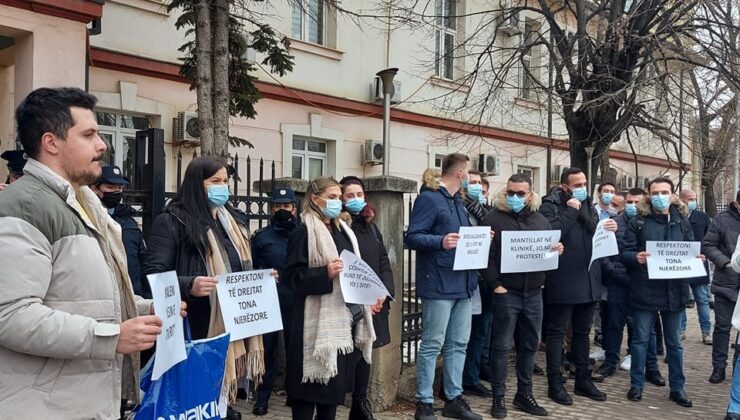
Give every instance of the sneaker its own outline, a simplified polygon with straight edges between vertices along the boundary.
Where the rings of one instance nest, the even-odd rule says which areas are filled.
[[[492,418],[503,418],[507,417],[507,410],[505,402],[505,398],[502,394],[502,396],[494,396],[492,406],[490,411]]]
[[[605,362],[594,372],[602,376],[606,377],[614,375],[616,372],[616,367],[612,365]]]
[[[533,374],[536,375],[540,376],[544,376],[545,374],[544,370],[535,363],[533,370]]]
[[[594,360],[597,361],[604,361],[605,359],[605,352],[603,349],[599,348],[589,353],[589,358]]]
[[[434,410],[431,403],[427,403],[417,402],[416,409],[414,417],[415,420],[437,420],[437,418],[434,414]]]
[[[548,412],[542,407],[538,405],[532,394],[523,395],[523,394],[517,393],[513,401],[513,405],[517,408],[531,415],[536,416],[547,416]]]
[[[712,345],[713,342],[711,333],[705,332],[703,332],[702,335],[702,342],[707,345]]]
[[[485,398],[489,398],[493,395],[491,390],[484,386],[484,385],[480,383],[476,385],[463,385],[463,394],[470,396],[476,396]]]
[[[620,369],[623,370],[629,371],[631,368],[631,355],[626,355],[621,362],[619,366]]]
[[[443,417],[465,420],[482,420],[482,416],[472,411],[467,401],[461,396],[459,396],[446,403],[443,409],[442,414]]]

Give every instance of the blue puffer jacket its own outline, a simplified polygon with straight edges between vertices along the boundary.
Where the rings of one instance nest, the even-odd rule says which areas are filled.
[[[461,226],[470,226],[469,217],[459,192],[453,196],[441,185],[437,191],[426,190],[419,195],[414,204],[406,237],[407,246],[416,251],[416,280],[417,296],[430,299],[453,299],[470,298],[477,285],[476,270],[453,271],[455,249],[443,250],[442,241],[446,234],[458,232]]]

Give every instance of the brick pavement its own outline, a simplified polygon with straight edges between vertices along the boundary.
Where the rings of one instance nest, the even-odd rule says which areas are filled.
[[[729,395],[730,377],[722,384],[710,384],[707,380],[711,370],[711,347],[702,343],[695,309],[688,309],[689,316],[687,337],[684,343],[684,352],[687,395],[693,400],[694,407],[690,409],[683,408],[668,400],[668,387],[657,387],[647,384],[643,394],[643,400],[638,403],[627,400],[626,396],[629,386],[629,372],[619,371],[597,387],[608,394],[608,400],[604,402],[596,402],[572,394],[573,381],[569,379],[566,385],[574,400],[574,406],[559,406],[547,398],[547,388],[546,379],[542,376],[534,376],[534,394],[539,403],[549,411],[549,418],[560,419],[697,419],[723,419]],[[284,406],[285,397],[283,393],[278,393],[271,398],[270,413],[264,419],[290,419],[290,409]],[[390,411],[376,414],[376,418],[381,420],[414,418],[411,405],[407,404]],[[527,415],[511,406],[511,401],[515,387],[515,377],[511,365],[507,383],[511,391],[507,398],[507,406],[509,410],[509,419],[526,419]],[[470,396],[469,401],[473,409],[489,420],[490,400]],[[251,414],[251,403],[240,401],[237,406],[243,414],[243,419],[259,419]],[[337,418],[346,419],[348,415],[348,408],[340,407]],[[668,369],[660,357],[661,371],[667,381]],[[544,353],[540,352],[537,357],[537,363],[544,368]],[[728,368],[727,375],[732,373]],[[442,406],[437,402],[438,409]]]

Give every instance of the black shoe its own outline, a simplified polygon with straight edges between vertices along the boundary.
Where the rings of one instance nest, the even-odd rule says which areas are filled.
[[[666,381],[662,376],[659,370],[647,370],[645,374],[645,380],[658,387],[662,387],[666,385]]]
[[[437,420],[437,418],[434,414],[434,410],[432,404],[428,403],[417,402],[416,407],[414,418],[416,420]]]
[[[632,387],[628,390],[627,397],[630,401],[641,401],[642,397],[642,388]]]
[[[351,409],[349,415],[349,420],[374,420],[371,407],[369,401],[365,398],[360,398],[358,399],[353,399]]]
[[[482,420],[482,416],[473,412],[467,402],[461,395],[447,402],[444,407],[442,413],[443,417],[465,420]]]
[[[695,301],[693,300],[691,300],[687,303],[686,308],[694,308],[695,306]]]
[[[534,366],[533,373],[534,375],[543,376],[544,376],[545,373],[543,369],[536,364]]]
[[[591,369],[586,369],[584,370],[579,370],[577,373],[574,388],[574,394],[580,396],[586,397],[596,401],[606,401],[607,398],[606,394],[598,390],[591,379]]]
[[[672,391],[669,395],[670,400],[675,402],[680,406],[689,408],[693,406],[692,401],[688,399],[684,391]]]
[[[591,381],[596,383],[600,383],[604,382],[606,376],[598,373],[599,372],[592,372],[591,377]]]
[[[475,396],[487,398],[491,397],[493,395],[491,390],[487,388],[483,385],[479,383],[480,384],[474,385],[463,385],[463,394],[470,396]]]
[[[231,407],[227,407],[227,409],[226,420],[241,420],[242,416],[240,412],[235,410]]]
[[[709,379],[709,382],[714,384],[718,384],[724,381],[726,377],[725,376],[725,371],[724,369],[714,368],[712,373]]]
[[[548,412],[542,407],[538,405],[532,394],[525,395],[523,394],[517,393],[513,401],[513,405],[517,408],[531,415],[536,416],[547,416]]]
[[[267,414],[268,412],[268,406],[267,402],[256,402],[254,406],[252,411],[255,416],[263,416]]]
[[[493,401],[490,413],[493,418],[503,418],[507,417],[507,409],[505,403],[505,396],[493,396]]]
[[[608,377],[613,375],[615,374],[617,369],[615,365],[608,364],[605,362],[594,372],[604,377]]]
[[[740,413],[730,413],[728,412],[725,417],[724,420],[740,420]]]
[[[552,400],[558,404],[563,405],[572,405],[573,403],[572,399],[567,392],[563,384],[562,378],[560,374],[556,373],[555,375],[548,377],[548,397]]]

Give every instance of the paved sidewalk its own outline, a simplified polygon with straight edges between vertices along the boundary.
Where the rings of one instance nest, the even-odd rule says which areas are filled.
[[[727,370],[728,379],[722,384],[710,384],[707,380],[711,372],[711,347],[702,343],[695,309],[687,309],[689,315],[687,337],[684,343],[684,352],[687,395],[693,400],[694,407],[690,409],[683,408],[668,400],[668,387],[660,388],[647,384],[643,394],[643,400],[638,403],[627,400],[626,395],[629,388],[629,371],[619,371],[597,387],[608,394],[608,400],[604,402],[595,402],[585,398],[572,395],[573,380],[568,380],[566,386],[575,401],[573,406],[559,406],[547,398],[547,386],[545,376],[534,376],[534,393],[539,403],[549,411],[549,418],[560,419],[637,419],[641,420],[654,419],[723,419],[729,395],[731,368]],[[277,393],[270,401],[270,413],[262,418],[251,415],[252,404],[241,400],[237,405],[243,414],[243,419],[291,419],[290,409],[284,406],[285,397],[283,393]],[[413,406],[407,403],[398,404],[390,411],[376,414],[376,418],[381,420],[413,418]],[[509,419],[521,419],[532,418],[510,406],[516,384],[515,376],[511,365],[507,383],[511,391],[507,397],[507,405],[509,409]],[[473,410],[483,415],[484,419],[491,419],[489,412],[491,403],[488,399],[469,397],[469,401]],[[349,409],[341,406],[337,418],[342,420],[347,419]],[[667,381],[668,367],[660,357],[661,371]],[[537,364],[544,368],[544,353],[540,352],[537,357]],[[438,409],[442,406],[437,402]]]

